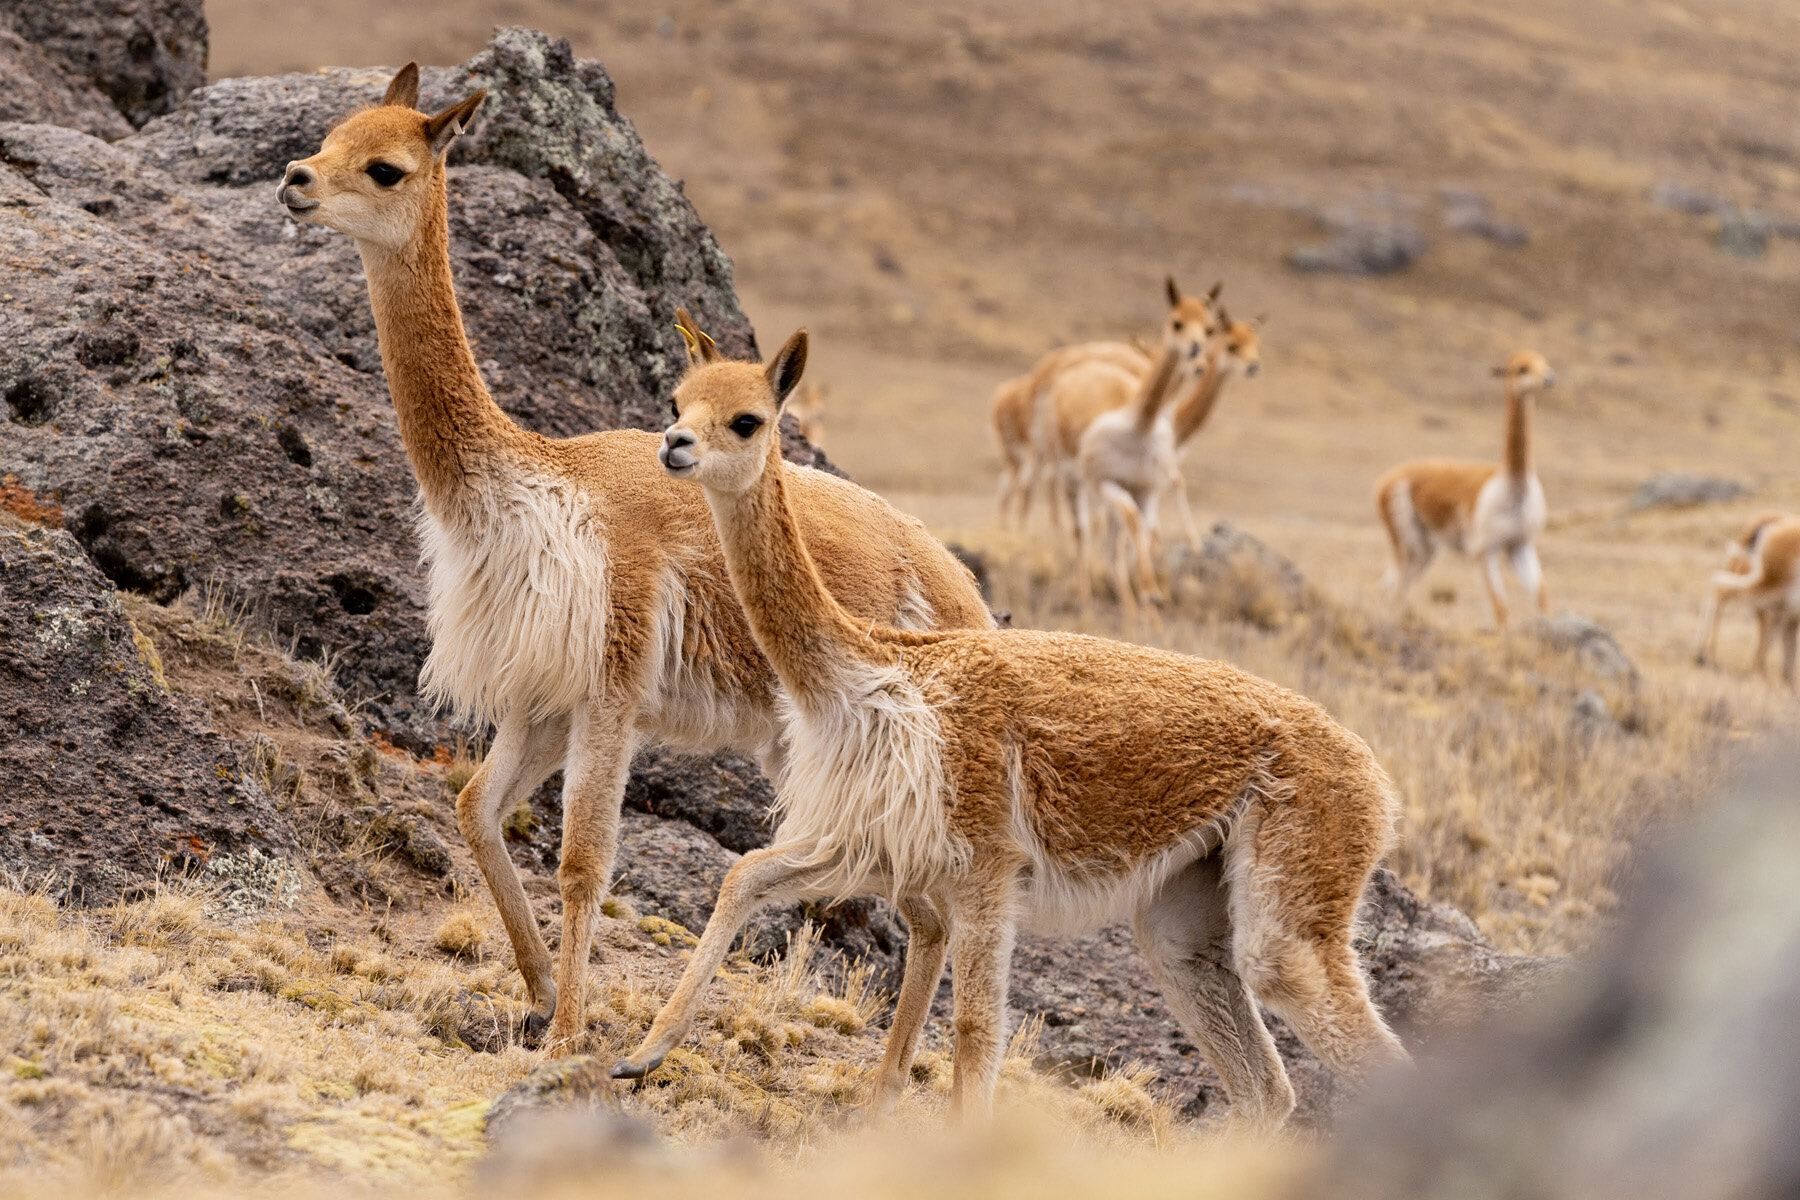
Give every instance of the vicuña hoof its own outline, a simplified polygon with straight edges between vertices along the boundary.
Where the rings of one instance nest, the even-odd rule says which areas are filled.
[[[663,1056],[657,1056],[640,1065],[629,1058],[622,1060],[615,1065],[611,1073],[613,1079],[635,1080],[643,1078],[660,1066],[663,1061]]]
[[[547,1013],[530,1012],[523,1023],[522,1036],[523,1043],[529,1048],[535,1049],[543,1046],[544,1038],[555,1012],[555,1003],[553,1000]]]

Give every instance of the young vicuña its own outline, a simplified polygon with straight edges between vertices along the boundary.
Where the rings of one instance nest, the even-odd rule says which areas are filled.
[[[1080,434],[1097,414],[1128,402],[1137,379],[1150,369],[1153,356],[1137,345],[1117,342],[1089,342],[1059,348],[1044,355],[1027,374],[1002,383],[996,391],[991,416],[1002,459],[998,504],[1002,521],[1024,527],[1033,495],[1040,485],[1046,487],[1054,526],[1060,531],[1073,520],[1078,482],[1074,466]],[[1210,305],[1221,289],[1217,283],[1205,298],[1184,296],[1172,276],[1164,281],[1169,307],[1163,323],[1163,346],[1177,350],[1185,362],[1197,363],[1204,350],[1212,316]],[[1113,366],[1133,377],[1123,396],[1118,395],[1109,376],[1100,377],[1100,394],[1091,394],[1078,382],[1056,386],[1064,372],[1095,365]],[[1197,366],[1183,369],[1197,374]]]
[[[1554,384],[1556,378],[1541,355],[1521,350],[1493,372],[1504,379],[1507,410],[1504,459],[1501,465],[1466,460],[1420,460],[1396,466],[1377,482],[1376,507],[1389,536],[1393,563],[1384,581],[1397,600],[1430,563],[1439,547],[1445,546],[1478,560],[1496,625],[1504,626],[1508,617],[1500,561],[1506,556],[1523,589],[1532,594],[1539,612],[1547,611],[1547,598],[1535,542],[1545,527],[1546,509],[1543,491],[1532,465],[1530,427],[1534,396]]]
[[[1706,608],[1703,638],[1696,660],[1703,665],[1717,661],[1717,640],[1721,610],[1726,603],[1742,600],[1753,609],[1757,623],[1757,643],[1753,662],[1756,674],[1764,673],[1770,635],[1780,633],[1783,651],[1782,676],[1790,688],[1796,684],[1796,650],[1800,635],[1800,517],[1769,513],[1755,517],[1729,547],[1727,569],[1713,573]]]
[[[1089,395],[1100,395],[1107,389],[1133,398],[1094,417],[1080,437],[1077,454],[1079,574],[1083,604],[1091,599],[1090,547],[1095,536],[1093,514],[1104,518],[1104,531],[1111,541],[1115,590],[1129,611],[1161,599],[1154,571],[1162,495],[1173,492],[1190,547],[1200,544],[1180,462],[1180,450],[1206,422],[1227,380],[1238,375],[1253,376],[1260,371],[1259,318],[1252,322],[1235,322],[1221,304],[1205,352],[1203,372],[1186,397],[1169,406],[1162,394],[1151,390],[1152,373],[1142,374],[1133,389],[1128,373],[1088,363],[1059,375],[1058,383],[1095,375],[1079,385]],[[1136,563],[1134,577],[1126,572],[1127,539]],[[1126,580],[1136,577],[1135,598]]]
[[[911,633],[856,619],[833,599],[797,523],[809,502],[781,468],[775,430],[781,401],[799,381],[808,345],[800,331],[768,363],[706,363],[684,377],[660,456],[670,475],[699,483],[719,529],[732,581],[760,646],[781,679],[789,761],[775,841],[734,865],[682,980],[639,1047],[614,1072],[636,1078],[655,1068],[689,1031],[702,993],[747,917],[766,903],[876,893],[931,896],[949,924],[955,1001],[954,1110],[988,1109],[1001,1059],[1009,956],[1019,926],[1080,931],[1125,912],[1186,1032],[1221,1074],[1238,1125],[1271,1128],[1290,1113],[1294,1096],[1256,1001],[1282,1016],[1330,1067],[1351,1077],[1406,1055],[1372,1006],[1352,945],[1353,919],[1366,879],[1392,837],[1397,799],[1368,747],[1309,700],[1224,664],[1092,637],[1033,630]],[[889,1045],[911,1044],[925,1013],[901,1005]],[[874,1098],[889,1104],[907,1077],[883,1066]]]
[[[398,425],[420,488],[419,531],[429,569],[431,650],[420,679],[426,695],[463,718],[495,724],[492,748],[457,800],[458,823],[494,896],[533,1002],[530,1032],[549,1022],[550,1044],[566,1048],[583,1030],[585,976],[595,920],[610,879],[626,772],[635,746],[648,739],[698,751],[734,747],[757,753],[780,783],[775,677],[759,652],[732,592],[709,511],[699,497],[668,486],[652,460],[658,438],[629,430],[555,440],[521,429],[492,401],[464,335],[448,250],[445,155],[484,99],[481,91],[433,116],[416,111],[418,71],[411,63],[394,77],[382,105],[356,113],[330,131],[317,155],[289,165],[279,196],[292,215],[351,235],[361,252]],[[992,624],[972,578],[920,525],[862,489],[822,472],[783,466],[778,471],[806,501],[804,525],[835,595],[865,619],[911,626]],[[563,934],[556,973],[502,836],[499,823],[559,766],[565,770],[562,859]],[[921,966],[935,988],[943,957],[926,939]],[[915,930],[936,925],[907,900]]]
[[[1173,427],[1162,413],[1176,380],[1177,353],[1166,348],[1153,369],[1137,381],[1119,371],[1088,365],[1063,374],[1065,381],[1102,368],[1113,375],[1113,387],[1129,388],[1127,404],[1099,414],[1082,434],[1076,460],[1079,482],[1075,528],[1078,545],[1078,574],[1083,607],[1091,605],[1093,545],[1097,515],[1110,541],[1115,593],[1130,615],[1135,616],[1140,606],[1160,604],[1162,597],[1155,571],[1152,543],[1161,496],[1175,485],[1180,473]],[[1190,512],[1185,514],[1191,544],[1199,543]]]

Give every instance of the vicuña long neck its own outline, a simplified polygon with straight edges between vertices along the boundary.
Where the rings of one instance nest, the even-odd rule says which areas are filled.
[[[1144,378],[1132,403],[1136,428],[1139,433],[1147,433],[1155,423],[1158,414],[1168,396],[1178,360],[1178,353],[1173,348],[1165,349],[1150,373]]]
[[[1507,391],[1507,419],[1504,462],[1506,473],[1514,479],[1523,480],[1531,473],[1531,450],[1530,443],[1532,400],[1529,394],[1522,395],[1509,384]]]
[[[845,677],[867,666],[891,664],[895,656],[882,644],[871,640],[829,593],[801,537],[789,501],[779,450],[773,448],[762,476],[752,488],[740,494],[706,490],[730,577],[755,637],[789,695],[803,707],[840,698]]]
[[[1189,394],[1175,408],[1172,419],[1177,445],[1182,445],[1199,431],[1209,417],[1222,390],[1227,375],[1217,354],[1208,354],[1204,373]]]
[[[502,447],[520,432],[493,400],[481,378],[466,337],[454,289],[449,256],[444,170],[435,167],[434,190],[428,217],[412,241],[397,251],[359,240],[384,365],[401,435],[428,507],[437,510],[453,500],[481,459]]]

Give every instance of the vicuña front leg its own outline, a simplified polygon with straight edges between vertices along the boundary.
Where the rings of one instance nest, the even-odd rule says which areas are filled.
[[[877,1075],[870,1107],[879,1112],[891,1111],[905,1088],[920,1037],[943,972],[948,948],[948,928],[934,902],[923,897],[905,899],[898,904],[909,929],[903,979],[884,1057]]]
[[[1510,555],[1514,572],[1524,590],[1532,596],[1538,613],[1548,615],[1548,599],[1541,564],[1534,546],[1528,542],[1516,546]]]
[[[632,750],[633,713],[630,708],[612,701],[586,705],[572,723],[565,765],[563,842],[558,877],[563,906],[563,926],[558,965],[558,983],[561,999],[551,1025],[548,1044],[554,1052],[572,1052],[585,1030],[585,998],[588,958],[599,909],[609,887],[617,846],[619,816]]]
[[[567,741],[567,721],[555,721],[534,725],[521,715],[511,715],[499,722],[493,745],[457,798],[457,822],[496,904],[533,1005],[524,1025],[528,1040],[540,1036],[557,1008],[558,992],[553,980],[551,958],[517,871],[508,854],[501,833],[501,822],[560,765]]]
[[[676,988],[659,1013],[639,1047],[613,1067],[613,1078],[639,1079],[655,1069],[686,1036],[699,1009],[706,987],[722,964],[740,930],[755,913],[767,905],[801,898],[822,869],[815,865],[801,865],[802,849],[789,844],[750,851],[725,875],[713,912]]]

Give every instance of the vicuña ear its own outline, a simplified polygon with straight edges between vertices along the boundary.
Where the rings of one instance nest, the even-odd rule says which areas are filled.
[[[767,365],[766,374],[769,384],[779,403],[784,401],[799,383],[805,368],[808,352],[808,331],[802,327],[792,335]]]
[[[441,157],[454,139],[465,131],[485,99],[486,93],[484,89],[475,92],[461,101],[427,118],[425,129],[425,134],[434,156]]]
[[[1171,308],[1179,305],[1182,299],[1182,295],[1173,275],[1168,275],[1165,279],[1165,286],[1168,302]]]
[[[678,307],[676,313],[677,325],[687,345],[691,365],[720,361],[722,357],[713,339],[699,327],[685,307]]]
[[[1226,308],[1221,304],[1215,309],[1218,319],[1218,328],[1222,330],[1229,330],[1233,323]]]
[[[1207,301],[1209,304],[1216,303],[1222,292],[1223,284],[1223,280],[1215,282],[1207,294]]]
[[[394,77],[388,87],[382,102],[383,106],[394,106],[408,108],[416,108],[419,94],[419,69],[416,62],[408,62]]]

